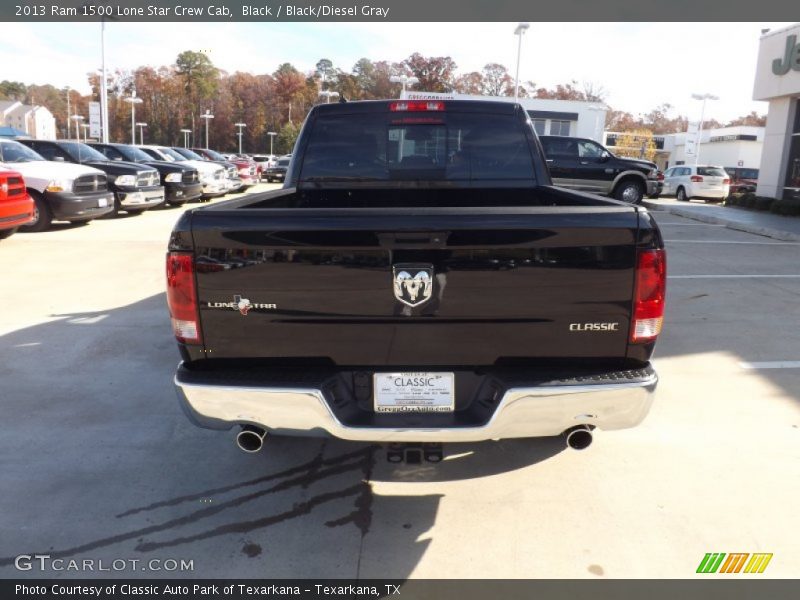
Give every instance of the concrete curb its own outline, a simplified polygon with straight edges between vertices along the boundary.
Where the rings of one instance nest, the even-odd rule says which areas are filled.
[[[727,219],[711,215],[703,214],[697,211],[681,207],[666,206],[644,200],[643,204],[648,210],[665,212],[679,216],[706,223],[724,225],[726,228],[771,238],[782,241],[796,242],[800,242],[800,234],[794,233],[773,228],[742,223],[732,219]]]

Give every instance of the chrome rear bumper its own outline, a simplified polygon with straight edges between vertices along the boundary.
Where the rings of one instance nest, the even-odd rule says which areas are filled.
[[[183,382],[180,369],[175,378],[176,391],[184,412],[198,426],[214,429],[229,429],[235,425],[251,424],[261,427],[273,434],[324,437],[330,436],[353,441],[378,442],[472,442],[495,439],[549,436],[557,435],[574,426],[584,424],[610,430],[634,427],[646,417],[651,406],[658,379],[655,373],[641,382],[614,382],[585,385],[552,385],[511,388],[506,391],[492,416],[486,424],[474,427],[418,428],[355,427],[342,423],[332,411],[320,389],[285,387],[247,387],[228,382],[217,384]]]

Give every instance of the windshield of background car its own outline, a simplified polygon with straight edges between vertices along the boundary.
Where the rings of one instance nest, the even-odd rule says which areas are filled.
[[[107,157],[93,148],[85,144],[77,142],[63,142],[61,145],[63,149],[80,162],[91,160],[109,161]]]
[[[178,149],[173,149],[177,154],[182,155],[185,159],[203,161],[207,160],[202,156],[190,150],[183,148]]]
[[[150,161],[154,159],[144,151],[139,148],[127,146],[114,147],[123,155],[126,160],[133,161]]]
[[[535,181],[532,158],[523,127],[513,115],[465,113],[427,113],[373,114],[319,116],[313,126],[298,181],[342,180],[391,181],[405,180],[486,182],[500,180],[518,180],[529,184]]]
[[[13,141],[4,141],[0,143],[0,162],[12,163],[17,162],[44,161],[43,157],[28,147]]]
[[[215,151],[211,150],[204,151],[208,154],[211,159],[211,160],[220,161],[226,161],[226,159],[219,153]]]
[[[281,159],[277,161],[277,166],[282,167],[288,167],[291,161],[291,159]]]
[[[729,172],[731,175],[740,179],[747,179],[756,180],[758,179],[759,171],[758,169],[737,168],[730,171]]]
[[[697,174],[701,176],[720,177],[728,177],[728,174],[722,168],[712,167],[697,167]]]
[[[174,150],[170,148],[159,148],[159,151],[168,157],[168,160],[179,161],[185,161],[189,159]]]

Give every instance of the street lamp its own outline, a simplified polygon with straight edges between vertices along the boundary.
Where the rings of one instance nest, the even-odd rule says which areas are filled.
[[[322,91],[318,94],[327,98],[327,102],[325,103],[330,103],[330,98],[333,97],[338,97],[339,93],[334,91],[326,90]]]
[[[70,118],[70,111],[71,113],[70,104],[70,90],[69,86],[66,87],[67,109],[67,139],[69,139],[71,135]]]
[[[184,147],[188,149],[188,140],[189,134],[193,132],[192,131],[191,129],[185,129],[185,128],[180,130],[180,132],[184,134]]]
[[[697,166],[699,161],[701,139],[702,137],[702,129],[704,118],[705,106],[707,100],[719,100],[719,97],[706,93],[704,94],[692,94],[691,97],[696,100],[701,100],[702,102],[700,121],[698,125],[697,137],[695,145],[695,156],[694,165]]]
[[[141,98],[136,97],[136,92],[137,91],[133,90],[130,97],[123,98],[126,102],[130,103],[131,107],[131,144],[135,146],[135,105],[144,102]]]
[[[88,129],[92,126],[89,124],[81,123],[80,126],[82,130],[83,128],[84,138],[84,142],[88,141],[87,134]]]
[[[596,137],[596,141],[604,145],[604,140],[600,139],[597,139],[599,137],[602,138],[602,129],[598,137],[599,122],[600,113],[607,113],[608,107],[601,105],[594,105],[587,107],[587,110],[591,111],[595,113],[595,118],[594,133]]]
[[[101,18],[101,68],[102,72],[101,77],[101,121],[102,135],[101,140],[104,144],[109,142],[108,127],[108,114],[107,91],[107,77],[105,61],[105,19]]]
[[[513,33],[519,37],[518,44],[518,51],[516,67],[514,101],[518,102],[519,80],[519,74],[521,51],[521,44],[523,35],[530,27],[529,23],[522,22],[517,25]]]
[[[418,78],[412,76],[408,76],[404,74],[399,76],[390,76],[390,82],[395,83],[402,83],[402,91],[401,96],[405,94],[407,85],[413,85],[419,83]]]
[[[241,156],[242,152],[242,128],[247,126],[246,125],[245,123],[236,123],[234,124],[238,129],[238,133],[237,133],[239,140],[239,153]]]
[[[147,123],[143,122],[136,122],[135,124],[138,128],[139,126],[140,140],[140,145],[143,145],[143,128],[147,126]]]
[[[75,114],[69,118],[76,122],[75,123],[76,137],[79,142],[80,140],[80,122],[84,120],[84,116]]]
[[[209,145],[209,120],[214,118],[214,115],[210,114],[210,110],[207,109],[204,115],[199,116],[205,120],[205,148],[208,149]]]
[[[270,138],[270,156],[274,155],[273,154],[273,145],[274,137],[278,134],[275,132],[267,132],[267,134]]]

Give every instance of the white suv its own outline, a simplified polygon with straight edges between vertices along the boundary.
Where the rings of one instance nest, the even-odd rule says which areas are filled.
[[[721,201],[728,197],[730,190],[730,177],[723,167],[715,166],[705,166],[683,165],[669,168],[664,172],[663,195],[675,195],[678,201],[688,201],[692,198],[698,198]]]

